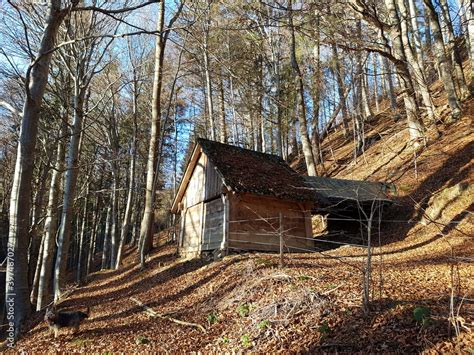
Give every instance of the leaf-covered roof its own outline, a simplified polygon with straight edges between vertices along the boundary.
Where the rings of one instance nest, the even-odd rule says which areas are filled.
[[[223,178],[225,185],[234,191],[252,193],[262,195],[268,195],[283,199],[303,200],[310,201],[314,200],[314,196],[312,192],[305,188],[303,177],[288,166],[288,165],[281,157],[271,154],[267,154],[247,149],[204,139],[198,139],[197,143],[201,146],[202,150],[213,163]]]

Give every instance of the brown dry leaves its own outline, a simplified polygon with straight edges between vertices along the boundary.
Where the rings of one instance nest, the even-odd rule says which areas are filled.
[[[270,254],[249,254],[227,257],[221,261],[208,264],[198,260],[180,262],[173,257],[174,247],[166,246],[154,252],[145,271],[140,272],[132,251],[128,251],[124,266],[120,271],[101,272],[94,275],[88,285],[77,290],[62,303],[64,307],[74,309],[91,305],[91,316],[82,326],[77,336],[63,334],[56,340],[49,336],[39,314],[28,324],[33,327],[17,345],[18,351],[125,352],[253,351],[264,352],[288,351],[331,352],[390,352],[465,353],[474,347],[473,328],[474,267],[473,216],[472,212],[473,189],[457,199],[444,210],[437,222],[422,226],[416,223],[386,223],[382,225],[382,246],[374,248],[371,313],[365,315],[361,307],[361,272],[348,264],[361,267],[364,261],[363,249],[344,247],[327,253],[344,259],[326,258],[319,254],[293,254],[287,258],[287,265],[279,270],[277,257]],[[474,135],[468,130],[472,117],[468,116],[448,129],[443,137],[428,147],[418,157],[418,176],[416,180],[410,161],[412,155],[404,153],[395,159],[390,158],[389,150],[397,150],[396,139],[388,146],[382,140],[376,143],[365,153],[370,169],[364,169],[365,162],[338,171],[339,176],[363,178],[360,174],[374,173],[380,178],[390,175],[397,184],[401,195],[384,219],[420,221],[421,216],[413,216],[414,201],[423,203],[429,194],[462,181],[472,184],[472,147]],[[449,324],[449,303],[453,285],[455,295],[466,298],[458,311],[470,332],[464,331],[457,338]],[[206,333],[162,319],[148,317],[141,308],[129,300],[134,296],[161,314],[202,325],[206,328]],[[418,306],[430,309],[429,321],[424,325],[414,319],[413,312]],[[392,123],[385,121],[376,127],[380,132],[390,129]]]

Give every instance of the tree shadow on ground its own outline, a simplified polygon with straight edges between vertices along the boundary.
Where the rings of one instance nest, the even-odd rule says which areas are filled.
[[[134,279],[142,277],[140,270],[140,266],[138,261],[122,267],[117,270],[106,270],[106,272],[94,274],[91,280],[95,282],[104,280],[108,282],[101,283],[87,288],[88,291],[94,291],[106,288],[118,287],[125,282],[129,282]],[[177,259],[174,253],[171,251],[165,254],[160,254],[156,256],[152,256],[147,263],[147,269],[156,269],[163,265],[168,264]]]
[[[147,296],[141,298],[140,294],[144,293],[148,290],[162,283],[161,281],[144,280],[146,287],[136,287],[131,294],[128,289],[126,290],[123,289],[118,291],[112,295],[111,299],[119,299],[134,296],[151,308],[159,307],[192,294],[197,289],[209,283],[221,274],[230,266],[238,260],[232,260],[231,262],[203,277],[199,279],[175,293],[167,295],[157,300],[150,302],[146,299]],[[106,320],[112,318],[124,318],[134,313],[141,312],[143,307],[138,306],[134,306],[121,312],[105,315],[101,317],[93,318],[96,321]],[[175,272],[176,277],[178,277],[192,271],[197,270],[194,267],[190,269],[185,266],[183,267],[188,270],[183,273]],[[158,280],[164,280],[160,276],[156,275]],[[198,268],[203,266],[205,264],[201,264]],[[199,265],[197,262],[193,265]]]
[[[93,297],[87,296],[76,298],[67,299],[60,305],[63,307],[67,307],[71,305],[86,304],[92,307],[99,306],[105,302],[109,302],[121,298],[129,297],[134,294],[144,292],[160,284],[162,284],[203,267],[208,262],[198,259],[194,259],[178,263],[162,271],[154,272],[150,264],[147,269],[151,272],[145,273],[146,272],[139,273],[133,278],[133,282],[130,282],[127,286],[114,289]],[[106,286],[100,286],[99,289],[106,289]],[[88,292],[88,288],[85,288],[85,292]],[[149,275],[143,277],[144,273]]]
[[[469,166],[474,148],[474,142],[470,142],[450,156],[436,171],[425,179],[411,194],[394,199],[393,206],[386,208],[383,220],[392,221],[396,221],[396,227],[390,229],[390,234],[386,233],[382,233],[381,237],[382,245],[391,243],[405,239],[410,230],[419,222],[423,216],[423,211],[427,208],[429,197],[434,191],[438,191],[445,186],[452,186],[469,178],[470,171]],[[450,222],[456,222],[465,217],[465,215],[458,215]],[[454,228],[456,223],[450,223],[446,232]],[[421,202],[419,208],[415,209],[415,201]],[[443,233],[429,241],[432,242],[441,237]],[[383,232],[387,223],[382,222],[382,232]],[[409,247],[412,249],[416,247]]]
[[[400,353],[417,353],[430,348],[435,344],[448,340],[453,336],[448,328],[449,295],[441,298],[410,300],[396,300],[386,299],[375,301],[370,304],[370,312],[366,315],[361,308],[346,310],[341,316],[342,320],[328,330],[321,333],[321,337],[318,343],[312,344],[307,353],[334,352],[345,352],[352,353],[356,352],[383,353],[391,352]],[[415,319],[413,311],[418,307],[427,307],[430,313],[424,325]]]

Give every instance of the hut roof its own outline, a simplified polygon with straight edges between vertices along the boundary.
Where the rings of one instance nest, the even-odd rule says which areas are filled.
[[[214,165],[224,184],[230,191],[251,193],[259,195],[273,196],[281,199],[305,201],[313,201],[320,206],[329,206],[334,203],[347,202],[366,202],[375,200],[390,201],[386,191],[391,188],[387,184],[376,182],[338,179],[323,177],[310,177],[301,175],[295,171],[280,157],[276,155],[263,153],[205,139],[199,138],[196,143],[180,187],[173,203],[172,211],[177,212],[177,204],[183,195],[188,181],[202,151]]]
[[[331,203],[342,201],[353,202],[358,201],[362,203],[376,200],[381,201],[390,201],[388,194],[393,187],[385,183],[368,181],[339,179],[333,178],[313,176],[304,176],[306,186],[312,189],[318,196],[320,202]]]
[[[314,199],[313,194],[304,188],[304,180],[302,176],[289,167],[287,163],[279,156],[255,151],[217,142],[204,139],[198,139],[197,144],[201,146],[202,150],[207,156],[209,160],[213,163],[222,177],[226,186],[233,191],[252,193],[262,195],[268,195],[283,199],[304,200],[309,201]]]

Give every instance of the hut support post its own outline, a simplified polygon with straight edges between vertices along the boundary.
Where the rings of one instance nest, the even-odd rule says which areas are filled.
[[[221,246],[222,255],[224,256],[228,254],[228,231],[229,225],[228,221],[229,209],[229,202],[226,194],[222,194],[223,210],[223,236]]]

